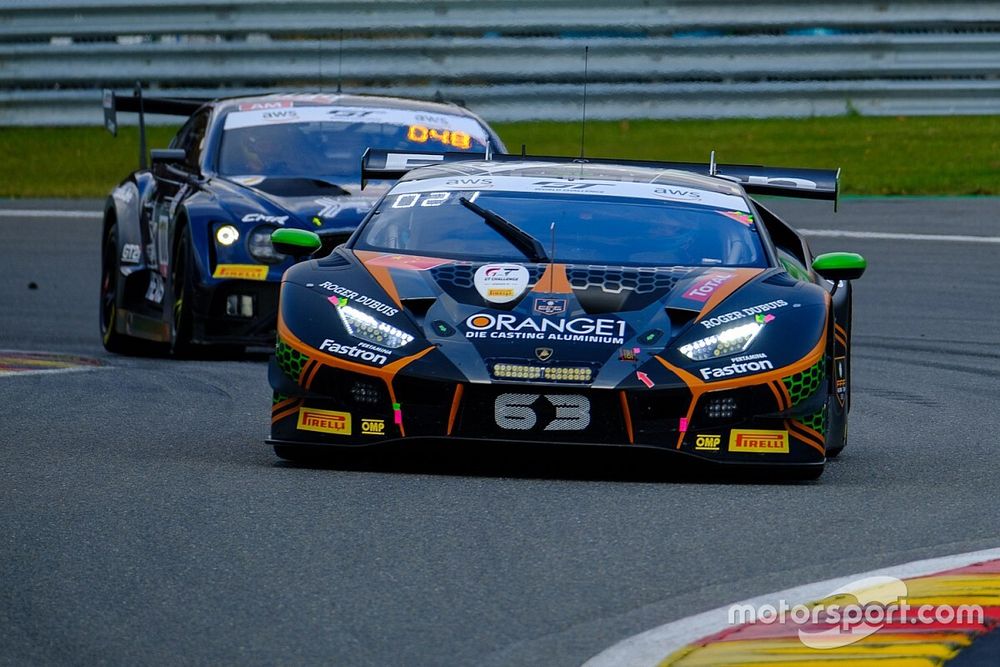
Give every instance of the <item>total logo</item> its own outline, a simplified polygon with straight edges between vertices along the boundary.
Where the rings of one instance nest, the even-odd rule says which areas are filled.
[[[699,372],[704,380],[713,379],[718,379],[736,375],[740,375],[748,373],[754,373],[773,369],[773,364],[767,359],[753,360],[742,363],[732,363],[726,366],[718,367],[700,368]]]
[[[728,273],[710,273],[695,282],[693,286],[685,292],[682,297],[702,303],[706,302],[718,288],[726,282],[733,278],[736,274]]]
[[[556,319],[527,317],[506,313],[493,314],[489,313],[479,313],[469,317],[465,322],[467,338],[525,339],[616,344],[621,345],[626,338],[627,325],[624,320],[613,318],[603,318],[581,317],[569,319]]]
[[[325,339],[320,345],[318,349],[321,351],[326,351],[338,355],[351,358],[356,358],[380,366],[384,365],[388,360],[386,355],[359,348],[359,347],[342,344],[330,339]]]

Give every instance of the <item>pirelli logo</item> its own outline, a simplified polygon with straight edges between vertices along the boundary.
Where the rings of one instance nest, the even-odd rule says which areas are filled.
[[[268,271],[268,266],[264,265],[236,264],[218,264],[213,273],[214,278],[236,279],[255,280],[262,281],[267,279]]]
[[[351,435],[352,430],[350,413],[309,408],[299,408],[297,429],[339,435]]]
[[[789,453],[788,431],[746,430],[733,430],[730,435],[728,451],[733,452],[772,453]]]

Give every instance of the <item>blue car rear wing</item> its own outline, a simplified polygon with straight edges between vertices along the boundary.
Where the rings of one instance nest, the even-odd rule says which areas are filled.
[[[361,184],[363,189],[368,179],[400,179],[409,171],[418,167],[464,161],[479,161],[488,160],[497,162],[526,161],[565,163],[604,164],[678,170],[730,180],[741,185],[748,194],[768,195],[833,201],[836,211],[839,194],[839,182],[840,170],[775,167],[755,165],[717,164],[713,160],[707,163],[651,161],[602,158],[579,158],[509,154],[462,152],[434,152],[376,149],[368,148],[362,157]]]
[[[139,113],[140,150],[140,168],[147,168],[146,151],[145,113],[182,116],[186,117],[191,115],[208,101],[209,99],[144,97],[140,86],[137,84],[132,95],[120,95],[108,89],[103,89],[102,100],[105,127],[113,136],[117,136],[118,123],[117,118],[118,111]]]

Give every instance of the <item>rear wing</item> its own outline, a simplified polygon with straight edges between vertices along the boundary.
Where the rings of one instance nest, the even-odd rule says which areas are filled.
[[[139,113],[140,148],[140,168],[146,168],[146,148],[145,113],[182,116],[186,117],[191,115],[210,99],[143,97],[141,86],[137,84],[132,95],[121,95],[109,89],[103,89],[102,100],[105,127],[113,136],[117,136],[118,125],[117,118],[117,111]]]
[[[757,165],[717,164],[714,160],[714,152],[709,163],[650,161],[603,158],[579,158],[509,154],[494,154],[462,152],[430,152],[376,149],[368,148],[362,158],[361,181],[362,187],[371,179],[399,179],[412,169],[422,166],[455,162],[488,160],[499,162],[524,161],[617,165],[679,170],[729,180],[740,184],[748,194],[767,195],[833,201],[836,211],[839,194],[840,170],[775,167]]]

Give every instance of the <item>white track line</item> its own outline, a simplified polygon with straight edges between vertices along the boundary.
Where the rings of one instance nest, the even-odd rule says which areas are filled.
[[[0,378],[11,377],[17,377],[33,375],[45,375],[98,370],[103,370],[109,368],[105,366],[75,366],[66,368],[21,370],[15,371],[0,371]]]
[[[801,233],[808,236],[843,238],[872,239],[918,241],[971,243],[1000,243],[1000,237],[992,236],[952,235],[876,232],[845,230],[801,229]]]
[[[625,639],[588,660],[583,667],[610,667],[656,665],[673,652],[694,641],[732,627],[727,621],[731,604],[669,623]],[[918,561],[809,584],[732,603],[757,607],[768,604],[777,606],[782,599],[791,605],[807,603],[822,599],[837,588],[869,576],[890,576],[902,579],[921,576],[966,566],[975,563],[1000,558],[1000,548]]]
[[[0,217],[41,218],[76,218],[99,219],[103,217],[103,213],[99,211],[47,210],[33,209],[0,209]]]

